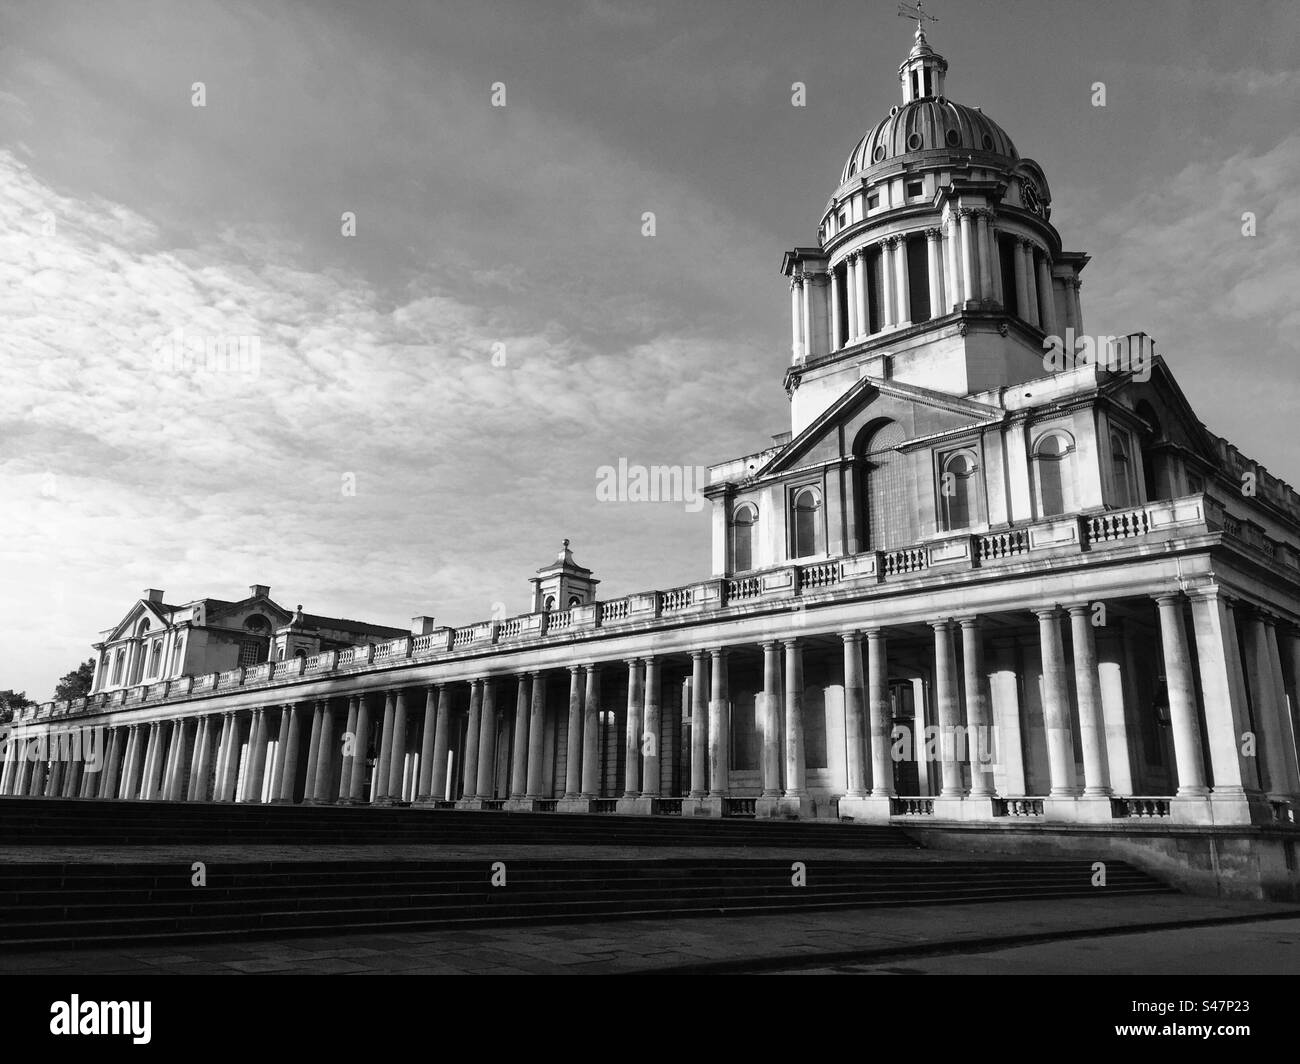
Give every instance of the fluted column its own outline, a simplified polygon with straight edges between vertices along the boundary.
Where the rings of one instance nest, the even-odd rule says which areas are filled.
[[[934,634],[935,672],[935,698],[940,735],[942,782],[940,797],[947,798],[963,797],[964,792],[963,774],[956,741],[956,729],[960,722],[960,710],[958,694],[956,658],[952,620],[930,621]]]
[[[1003,288],[1002,266],[999,231],[992,225],[994,214],[990,211],[989,234],[989,255],[991,274],[991,287],[995,304],[999,307],[1006,307],[1006,300]]]
[[[803,703],[804,691],[802,649],[798,639],[784,640],[785,652],[785,681],[786,687],[785,702],[786,724],[786,781],[785,798],[800,798],[806,794],[806,765],[804,743]]]
[[[812,275],[804,275],[802,279],[802,322],[804,358],[811,358],[815,354],[812,343],[813,337],[813,332],[811,310],[811,302],[813,283]]]
[[[1032,242],[1025,240],[1020,242],[1019,249],[1024,262],[1023,271],[1025,278],[1026,302],[1021,317],[1035,327],[1040,325],[1035,277],[1035,250]]]
[[[531,677],[531,703],[529,729],[526,797],[534,800],[544,798],[543,789],[545,746],[545,711],[546,685],[542,672],[532,672]],[[574,795],[580,785],[580,777],[572,765],[567,775],[574,777]],[[581,725],[581,688],[577,687],[578,711],[578,725]],[[574,692],[574,682],[571,678],[571,707],[570,718],[572,722],[572,700]],[[570,667],[571,677],[578,675],[580,670]]]
[[[894,256],[898,241],[897,237],[886,237],[880,242],[881,252],[881,273],[882,281],[881,322],[882,330],[894,327],[896,320],[897,298],[895,292],[896,273],[894,263]]]
[[[961,622],[963,675],[966,705],[967,745],[971,770],[971,787],[969,793],[970,798],[985,798],[994,795],[992,767],[981,759],[983,755],[993,753],[991,718],[991,692],[985,663],[982,627],[979,617],[962,617]]]
[[[867,694],[870,718],[872,772],[872,797],[891,797],[895,794],[893,767],[890,747],[891,727],[891,712],[889,692],[886,638],[882,630],[878,628],[867,630],[868,653],[867,658]]]
[[[1103,797],[1112,794],[1104,746],[1104,723],[1102,717],[1098,662],[1090,603],[1071,604],[1068,608],[1071,624],[1076,696],[1078,708],[1084,768],[1084,797]]]
[[[349,803],[364,804],[368,799],[365,789],[365,785],[368,766],[371,725],[370,704],[371,694],[361,694],[358,701],[353,761],[351,767],[348,796]],[[306,796],[309,797],[312,792],[308,791]]]
[[[347,709],[341,753],[339,786],[336,796],[339,802],[346,803],[350,798],[353,771],[358,743],[358,726],[360,695],[350,695],[347,701]],[[285,730],[282,722],[282,744],[286,742]],[[364,757],[364,748],[361,755]]]
[[[1013,253],[1012,257],[1016,290],[1018,316],[1024,320],[1028,320],[1029,288],[1031,280],[1027,271],[1024,253],[1024,241],[1018,238],[1013,238],[1012,249]]]
[[[1050,793],[1053,797],[1074,797],[1078,792],[1075,775],[1075,760],[1070,719],[1070,707],[1059,611],[1056,607],[1033,610],[1039,621],[1044,718],[1049,757]]]
[[[643,731],[651,740],[644,757],[641,797],[659,797],[661,789],[660,749],[661,731],[661,680],[659,659],[648,655],[644,660],[644,712]]]
[[[1081,279],[1076,276],[1070,279],[1067,289],[1067,297],[1073,312],[1073,323],[1076,335],[1083,335],[1083,325],[1079,292],[1081,287]]]
[[[854,294],[856,302],[857,338],[865,338],[871,331],[869,304],[867,292],[868,276],[868,263],[866,249],[854,253],[855,266],[854,283]]]
[[[299,703],[285,704],[282,711],[288,719],[288,727],[285,743],[285,751],[281,773],[278,800],[283,803],[293,803],[296,788],[298,764],[300,754],[303,710]]]
[[[979,209],[976,213],[976,235],[979,253],[979,272],[980,276],[979,287],[981,302],[987,303],[993,300],[993,275],[989,223],[991,212],[987,209]]]
[[[959,307],[963,304],[964,296],[961,287],[962,273],[960,263],[960,235],[958,218],[955,210],[950,209],[946,221],[946,237],[944,244],[946,271],[945,298],[945,313],[951,312],[955,307]]]
[[[1206,781],[1195,688],[1189,648],[1185,629],[1182,596],[1175,593],[1155,596],[1158,613],[1174,748],[1179,797],[1203,797],[1209,793]]]
[[[438,687],[438,702],[437,719],[430,786],[430,798],[435,801],[446,800],[448,777],[448,767],[450,743],[451,687],[445,684]]]
[[[426,688],[425,705],[421,735],[420,762],[416,793],[416,802],[428,801],[432,794],[432,787],[435,759],[435,739],[437,732],[437,718],[438,686],[430,684]]]
[[[899,236],[895,250],[895,262],[897,289],[896,294],[898,307],[896,320],[901,327],[911,325],[910,282],[907,241],[906,236]]]
[[[857,342],[863,330],[859,320],[859,301],[857,296],[858,282],[858,272],[861,265],[860,257],[857,252],[851,252],[845,259],[846,266],[848,333],[848,343]]]
[[[496,679],[484,679],[482,706],[480,721],[480,738],[478,750],[478,768],[476,788],[477,797],[481,799],[490,799],[495,797],[496,718]]]
[[[866,725],[864,707],[864,684],[861,639],[861,632],[841,633],[843,656],[845,717],[847,754],[846,763],[847,784],[846,797],[863,797],[867,794],[868,784],[866,769],[865,744]]]
[[[407,732],[408,698],[406,688],[399,688],[396,693],[392,738],[388,746],[390,770],[388,781],[387,796],[389,801],[405,801],[405,779]]]
[[[378,804],[386,801],[388,797],[392,756],[392,744],[394,724],[396,712],[397,692],[392,689],[385,692],[385,705],[379,737],[373,801]],[[468,797],[473,791],[473,778],[470,774],[465,781],[466,793]]]
[[[692,662],[691,715],[692,732],[691,739],[691,798],[702,798],[707,794],[708,786],[707,766],[708,754],[708,688],[706,651],[694,649],[691,653]]]
[[[974,239],[972,224],[973,209],[963,207],[958,210],[960,233],[960,265],[962,281],[962,289],[964,301],[969,302],[977,300],[977,279],[975,275],[976,267]]]
[[[467,722],[464,761],[462,776],[463,800],[477,797],[478,762],[483,694],[483,680],[477,679],[472,682],[468,717]]]
[[[781,793],[781,780],[780,765],[782,753],[781,716],[781,647],[778,641],[772,640],[762,644],[764,658],[763,725],[762,793],[764,797],[779,797]]]
[[[839,350],[843,344],[839,311],[840,302],[842,295],[838,273],[833,268],[830,273],[831,308],[830,312],[831,344],[832,350]]]
[[[582,790],[583,713],[583,696],[585,677],[581,666],[571,664],[568,668],[570,681],[566,755],[566,767],[565,798],[576,799]],[[539,782],[541,769],[540,762],[537,766]],[[538,794],[530,787],[530,792],[534,797]]]
[[[516,678],[516,700],[513,724],[513,746],[511,766],[509,796],[513,799],[523,799],[527,792],[527,786],[530,720],[529,675],[521,672]]]
[[[725,648],[714,648],[710,650],[711,660],[711,695],[709,703],[709,745],[710,797],[720,797],[726,795],[729,784],[729,696],[728,673]]]
[[[1278,798],[1296,793],[1294,760],[1295,755],[1285,694],[1280,675],[1280,661],[1276,662],[1279,674],[1274,673],[1275,657],[1270,649],[1269,629],[1262,615],[1256,611],[1243,612],[1241,622],[1252,703],[1257,731],[1257,761],[1264,770],[1260,785],[1266,793]]]
[[[581,797],[590,799],[600,797],[600,753],[601,739],[600,716],[600,673],[598,664],[593,663],[586,665],[586,689],[584,698],[582,791]]]
[[[925,230],[927,253],[929,296],[929,309],[931,318],[937,318],[946,314],[943,287],[944,272],[941,254],[941,230],[937,227],[930,227]]]
[[[644,694],[640,659],[626,659],[627,671],[627,692],[625,742],[625,785],[623,794],[624,798],[634,798],[640,795],[641,739],[642,727],[641,718]]]
[[[1038,306],[1041,326],[1044,332],[1050,335],[1057,335],[1057,325],[1054,299],[1049,262],[1045,253],[1037,261]]]

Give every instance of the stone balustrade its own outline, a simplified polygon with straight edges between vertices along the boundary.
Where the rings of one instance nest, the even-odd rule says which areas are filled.
[[[1005,529],[938,538],[923,544],[797,565],[786,565],[729,578],[713,579],[663,591],[644,592],[613,601],[472,624],[378,644],[368,644],[198,677],[183,676],[148,688],[136,687],[92,695],[76,702],[44,703],[16,715],[18,720],[96,712],[107,705],[183,699],[243,685],[299,681],[303,675],[399,665],[507,642],[565,639],[576,630],[634,623],[672,623],[682,614],[750,608],[811,593],[832,601],[840,590],[858,596],[893,580],[925,580],[933,569],[948,579],[955,570],[1011,564],[1032,564],[1037,556],[1056,558],[1062,551],[1095,552],[1167,532],[1183,536],[1219,533],[1240,545],[1297,570],[1295,552],[1273,549],[1257,524],[1234,517],[1212,496],[1195,495],[1103,513],[1052,518]]]

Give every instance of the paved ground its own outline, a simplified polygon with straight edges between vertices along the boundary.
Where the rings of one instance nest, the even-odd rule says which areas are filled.
[[[901,974],[1020,975],[1080,974],[1085,975],[1300,975],[1300,918],[1059,941],[1024,947],[931,957],[902,958],[876,963],[830,965],[787,971],[781,974],[836,974],[897,975]]]
[[[826,972],[845,964],[925,970],[932,964],[997,964],[1001,967],[962,970],[1016,971],[1017,958],[1006,953],[1025,954],[1026,970],[1073,972],[1087,959],[1090,971],[1183,972],[1189,955],[1205,949],[1201,962],[1234,964],[1253,954],[1258,972],[1295,972],[1300,948],[1300,906],[1161,895],[1148,897],[1070,899],[726,918],[606,921],[547,927],[396,933],[148,945],[73,951],[20,952],[0,956],[0,972],[52,974],[232,974],[262,973],[352,974],[606,974],[696,971],[757,971],[798,966],[801,957]],[[1179,933],[1144,955],[1142,945],[1107,936],[1115,928],[1235,918],[1254,921]],[[1000,937],[1061,935],[1089,935],[1089,939],[990,954]],[[951,959],[933,954],[963,948],[980,954]],[[1114,967],[1111,956],[1119,956],[1128,967]],[[1285,913],[1286,921],[1266,919]]]

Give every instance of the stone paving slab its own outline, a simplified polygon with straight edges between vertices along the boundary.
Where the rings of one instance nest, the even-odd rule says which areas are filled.
[[[356,973],[499,974],[516,971],[551,974],[671,973],[687,968],[699,971],[767,970],[789,965],[792,959],[823,962],[822,967],[870,960],[870,954],[928,956],[937,950],[968,950],[1002,937],[1073,934],[1106,935],[1118,929],[1175,923],[1238,920],[1265,921],[1223,927],[1226,940],[1248,928],[1267,938],[1276,917],[1300,918],[1300,906],[1166,895],[1041,900],[748,916],[589,922],[546,928],[511,928],[401,934],[347,934],[225,943],[119,947],[0,955],[0,972],[59,975],[108,974]],[[1281,961],[1267,955],[1260,963],[1280,965]]]

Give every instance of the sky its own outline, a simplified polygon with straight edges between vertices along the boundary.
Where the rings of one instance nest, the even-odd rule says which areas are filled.
[[[913,28],[887,0],[786,3],[731,0],[474,0],[252,3],[5,0],[0,26],[0,685],[42,700],[147,588],[164,589],[167,602],[243,597],[259,582],[284,606],[403,627],[417,614],[454,626],[531,609],[529,579],[570,538],[576,560],[596,571],[602,599],[706,578],[711,570],[708,508],[691,501],[602,501],[601,467],[666,465],[689,470],[760,450],[788,426],[789,294],[779,266],[785,249],[810,243],[851,147],[900,99],[897,74]],[[1300,8],[1290,2],[935,1],[929,42],[948,59],[947,95],[985,110],[1046,173],[1064,246],[1092,254],[1080,296],[1089,332],[1148,332],[1203,421],[1278,476],[1295,483],[1294,413],[1300,406],[1299,74]],[[221,365],[193,359],[194,344],[243,352]],[[806,107],[792,106],[793,83],[806,85]]]

